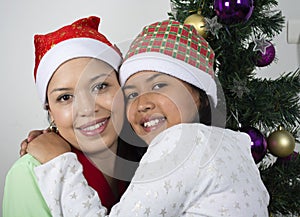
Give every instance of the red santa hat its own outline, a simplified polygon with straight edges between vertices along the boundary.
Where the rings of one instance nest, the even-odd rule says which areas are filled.
[[[105,36],[98,31],[98,27],[101,19],[92,15],[91,17],[80,19],[73,23],[65,26],[53,32],[43,35],[34,35],[35,55],[34,77],[40,99],[45,105],[46,101],[46,93],[48,84],[53,74],[60,65],[71,59],[81,57],[90,57],[99,59],[109,64],[117,71],[122,61],[122,56],[118,49],[113,46]]]
[[[207,95],[211,96],[215,107],[217,103],[217,92],[216,83],[214,79],[214,71],[213,67],[214,61],[214,52],[206,40],[202,36],[198,34],[194,27],[190,25],[185,25],[175,21],[168,20],[161,22],[157,22],[145,27],[132,43],[125,57],[122,65],[119,71],[119,76],[121,85],[124,85],[127,79],[132,75],[140,71],[150,70],[165,73],[180,79],[197,87],[205,91]]]

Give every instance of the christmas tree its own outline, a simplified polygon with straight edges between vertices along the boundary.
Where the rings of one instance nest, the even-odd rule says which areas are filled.
[[[280,10],[275,10],[279,3],[275,0],[171,0],[171,7],[172,11],[168,13],[170,18],[194,26],[198,32],[208,41],[215,52],[215,63],[216,77],[220,84],[224,100],[220,99],[218,107],[225,107],[226,113],[225,127],[248,133],[252,141],[251,149],[253,157],[259,168],[262,179],[270,194],[269,213],[274,215],[278,214],[285,215],[300,215],[300,156],[295,150],[295,138],[299,135],[300,125],[300,106],[299,101],[300,77],[300,69],[290,72],[281,72],[281,76],[275,80],[258,78],[255,73],[259,67],[265,67],[275,62],[275,48],[272,41],[283,29],[285,20]],[[270,162],[269,158],[276,159]]]

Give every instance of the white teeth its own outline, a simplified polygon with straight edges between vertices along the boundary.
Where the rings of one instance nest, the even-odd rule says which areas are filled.
[[[104,122],[98,123],[94,125],[84,128],[85,131],[92,131],[102,126],[103,124],[104,126],[105,120]]]
[[[145,127],[151,127],[156,125],[161,121],[159,120],[164,120],[164,118],[160,118],[162,119],[155,119],[148,122],[146,122],[142,125]]]

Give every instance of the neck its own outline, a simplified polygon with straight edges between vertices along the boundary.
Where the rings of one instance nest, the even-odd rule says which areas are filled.
[[[116,188],[117,183],[115,179],[113,178],[114,176],[116,159],[117,157],[117,152],[118,143],[117,139],[116,141],[105,149],[100,152],[86,155],[103,174],[110,186],[114,194],[117,196],[117,186]]]
[[[115,141],[114,143],[107,147],[109,147],[110,148],[105,148],[105,150],[101,150],[101,152],[94,153],[92,154],[88,154],[87,156],[96,166],[101,172],[105,174],[113,177],[115,165],[115,163],[117,155],[116,156],[117,153],[118,141]]]

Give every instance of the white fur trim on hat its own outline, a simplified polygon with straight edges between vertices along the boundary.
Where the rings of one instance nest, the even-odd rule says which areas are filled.
[[[176,59],[164,54],[155,52],[143,52],[135,55],[125,60],[121,67],[119,71],[119,78],[122,87],[130,76],[138,72],[148,70],[160,72],[173,76],[193,85],[203,90],[212,98],[214,107],[216,107],[217,103],[217,89],[216,84],[213,78],[208,73],[201,70],[183,61]]]
[[[89,57],[98,59],[103,61],[109,64],[117,71],[122,61],[122,57],[111,47],[106,44],[94,39],[88,38],[73,38],[61,42],[57,44],[46,53],[42,58],[39,64],[37,71],[36,80],[36,84],[39,96],[42,102],[45,104],[46,96],[46,92],[48,84],[53,74],[57,69],[60,65],[69,60],[80,57]]]

